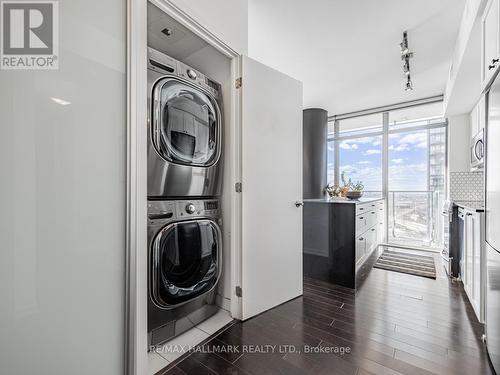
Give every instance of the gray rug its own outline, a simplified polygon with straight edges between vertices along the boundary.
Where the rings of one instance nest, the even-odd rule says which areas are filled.
[[[374,265],[375,268],[383,269],[391,271],[403,273],[429,278],[436,279],[436,272],[434,258],[430,256],[425,256],[398,252],[387,250],[385,250]]]

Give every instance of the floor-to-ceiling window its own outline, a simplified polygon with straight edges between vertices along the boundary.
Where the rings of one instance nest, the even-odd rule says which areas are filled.
[[[330,183],[342,184],[342,176],[345,180],[360,181],[365,185],[365,196],[384,196],[387,201],[387,243],[409,246],[439,248],[442,243],[443,224],[440,212],[446,191],[446,149],[447,121],[439,116],[442,103],[434,103],[416,108],[406,108],[388,112],[337,120],[331,123],[328,150],[328,177]]]

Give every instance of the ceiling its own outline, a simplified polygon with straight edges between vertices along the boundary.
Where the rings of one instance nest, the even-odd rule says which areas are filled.
[[[208,43],[203,40],[164,12],[153,4],[148,2],[148,26],[147,30],[148,46],[167,54],[175,59],[182,61],[193,54],[208,46]],[[172,33],[168,36],[161,31],[167,29]]]
[[[330,115],[339,114],[438,95],[444,92],[465,0],[317,0],[304,1],[292,0],[249,0],[249,56],[302,81],[304,85],[304,108],[319,107],[327,109]],[[404,92],[405,79],[403,75],[399,44],[404,30],[408,30],[409,47],[416,55],[411,61],[411,68],[414,91]]]

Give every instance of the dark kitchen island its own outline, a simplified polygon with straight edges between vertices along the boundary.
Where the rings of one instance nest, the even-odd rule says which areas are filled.
[[[315,279],[351,288],[356,289],[366,273],[377,258],[378,245],[383,241],[385,230],[385,201],[381,198],[362,198],[358,200],[349,200],[341,198],[331,199],[305,199],[303,215],[303,263],[304,277]]]

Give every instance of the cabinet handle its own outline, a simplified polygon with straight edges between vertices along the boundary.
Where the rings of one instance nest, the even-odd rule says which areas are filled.
[[[361,237],[357,240],[362,241],[365,239]]]
[[[360,207],[359,210],[364,210],[364,208],[362,207]]]
[[[488,70],[491,70],[495,68],[497,66],[493,65],[489,65],[488,68]]]
[[[498,63],[499,61],[499,60],[497,57],[496,59],[492,59],[492,64]]]
[[[370,230],[372,231],[372,232],[376,230],[374,228]]]
[[[359,217],[360,220],[364,219],[364,217]]]

